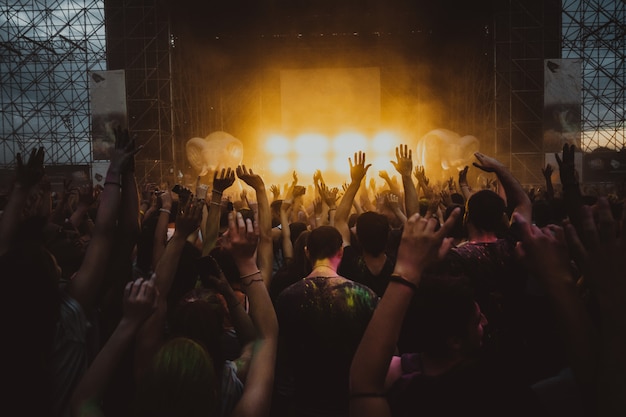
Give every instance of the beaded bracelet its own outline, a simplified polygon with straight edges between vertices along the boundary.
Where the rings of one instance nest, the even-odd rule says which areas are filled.
[[[418,290],[418,286],[412,282],[397,274],[392,274],[389,279],[391,283],[392,282],[393,282],[401,284],[410,288],[415,292]]]
[[[171,216],[171,211],[167,209],[162,208],[158,210],[161,212],[164,212],[170,214]]]

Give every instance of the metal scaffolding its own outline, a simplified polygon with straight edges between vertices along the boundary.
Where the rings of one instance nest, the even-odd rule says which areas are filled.
[[[541,170],[544,160],[543,148],[544,58],[560,58],[559,43],[559,26],[560,4],[558,0],[543,1],[539,0],[510,0],[506,2],[498,2],[498,8],[494,14],[495,98],[495,153],[498,159],[506,163],[517,178],[524,184],[542,184]]]
[[[598,0],[592,1],[564,0],[562,7],[562,58],[582,58],[582,151],[589,152],[600,147],[619,150],[626,146],[625,126],[624,122],[626,111],[626,2],[617,0]]]
[[[169,17],[162,3],[157,0],[107,0],[105,4],[106,8],[107,34],[107,63],[110,70],[125,69],[129,131],[137,137],[137,145],[144,145],[143,149],[136,157],[136,175],[139,183],[173,181],[175,153],[173,133],[171,63],[171,51],[173,40],[170,32]]]
[[[88,71],[104,70],[106,65],[105,46],[104,5],[102,0],[14,0],[0,4],[0,167],[8,168],[14,165],[16,152],[29,152],[32,148],[42,146],[46,149],[46,165],[74,165],[91,163],[91,145],[90,138],[91,124],[88,82]]]

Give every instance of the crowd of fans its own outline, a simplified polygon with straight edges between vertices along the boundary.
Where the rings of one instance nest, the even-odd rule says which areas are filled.
[[[358,150],[349,160],[350,182],[333,188],[317,170],[309,187],[299,184],[297,172],[286,186],[265,184],[263,178],[244,166],[226,168],[198,179],[196,186],[137,184],[134,172],[135,145],[127,131],[119,130],[103,187],[64,185],[64,192],[52,193],[44,168],[44,148],[17,156],[15,178],[0,217],[0,261],[3,280],[2,318],[5,332],[5,410],[19,416],[306,416],[448,416],[464,414],[487,416],[601,416],[626,415],[626,246],[622,194],[590,192],[579,183],[574,164],[574,146],[566,145],[558,156],[560,187],[552,186],[553,166],[542,170],[547,183],[540,189],[525,189],[501,161],[477,152],[475,162],[444,183],[430,182],[423,167],[415,166],[407,145],[396,147],[395,173],[380,172],[384,187],[369,179],[366,155]],[[467,179],[472,171],[491,174],[494,180],[478,186]],[[245,184],[244,192],[233,192],[237,178]]]

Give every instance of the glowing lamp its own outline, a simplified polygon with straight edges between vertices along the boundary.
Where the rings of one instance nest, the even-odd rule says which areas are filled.
[[[241,163],[243,156],[243,145],[237,138],[223,131],[217,131],[210,134],[205,139],[196,137],[187,141],[186,146],[186,152],[189,162],[199,175],[204,176],[210,171],[229,167],[234,168]]]

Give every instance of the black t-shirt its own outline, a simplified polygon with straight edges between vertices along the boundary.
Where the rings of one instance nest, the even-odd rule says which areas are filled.
[[[319,414],[341,412],[347,413],[349,404],[349,370],[353,356],[378,302],[378,296],[367,287],[353,281],[340,277],[317,277],[302,279],[281,292],[276,303],[276,310],[280,328],[280,345],[278,362],[283,369],[279,369],[278,374],[282,376],[289,372],[294,382],[294,396],[296,408],[302,410],[319,410]]]

